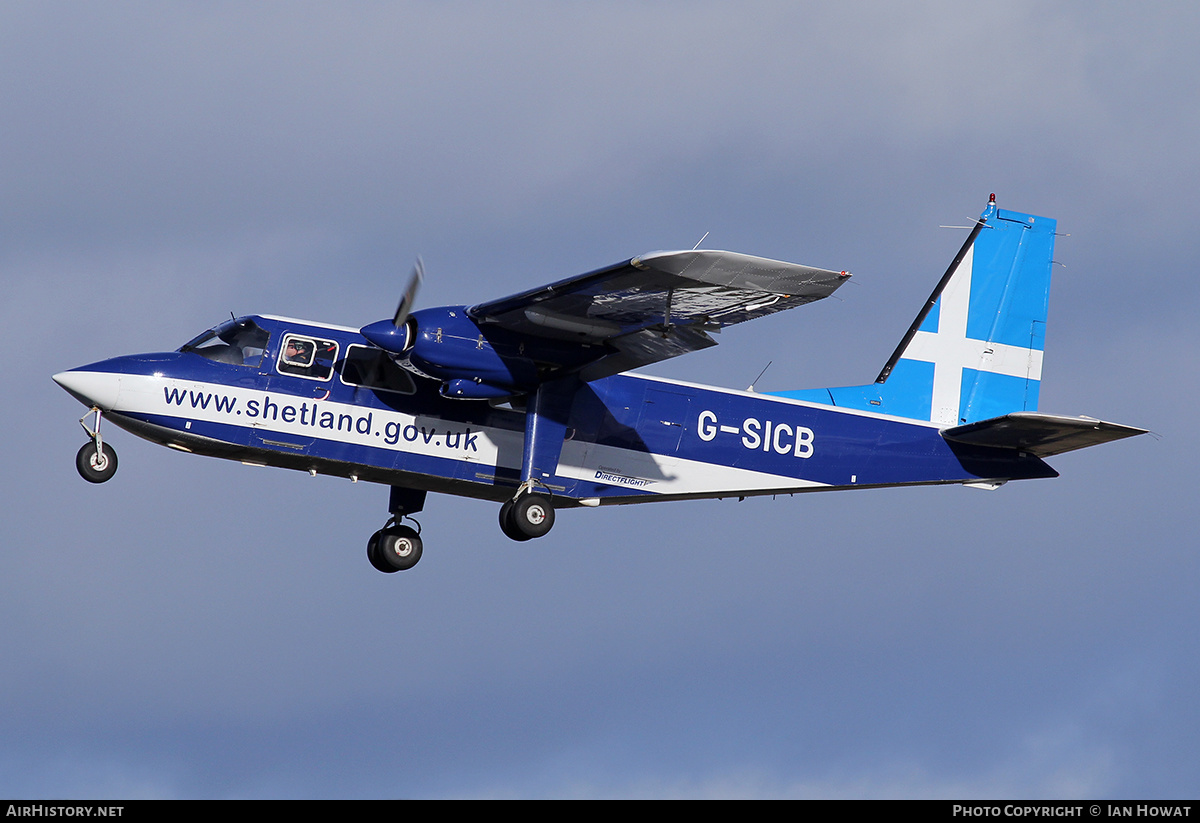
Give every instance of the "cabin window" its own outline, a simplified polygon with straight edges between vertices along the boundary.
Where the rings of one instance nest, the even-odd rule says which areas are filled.
[[[261,365],[270,334],[248,318],[227,321],[205,332],[183,346],[179,351],[194,353],[213,361],[232,365],[257,367]]]
[[[415,394],[416,387],[411,376],[401,368],[382,350],[364,346],[352,345],[347,348],[346,357],[341,366],[342,381],[348,385],[407,394]]]
[[[337,343],[296,334],[285,334],[276,368],[282,374],[302,377],[319,380],[328,380],[332,372],[338,348]]]

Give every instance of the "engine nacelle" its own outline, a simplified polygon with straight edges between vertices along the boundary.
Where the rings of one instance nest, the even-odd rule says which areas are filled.
[[[361,328],[361,332],[370,342],[391,354],[400,365],[417,374],[444,383],[440,393],[447,397],[470,399],[498,398],[530,389],[537,385],[538,373],[534,360],[524,356],[524,342],[501,330],[491,329],[486,333],[466,313],[464,306],[423,309],[412,314],[400,329],[386,319]]]

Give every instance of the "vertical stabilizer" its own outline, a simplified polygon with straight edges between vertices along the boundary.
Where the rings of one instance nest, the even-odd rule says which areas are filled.
[[[873,384],[860,386],[775,393],[784,396],[842,407],[862,409],[954,426],[1017,412],[1037,410],[1056,220],[997,209],[993,195],[975,227]]]

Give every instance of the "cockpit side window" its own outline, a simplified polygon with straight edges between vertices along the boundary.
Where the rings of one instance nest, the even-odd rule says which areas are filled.
[[[332,372],[338,349],[338,343],[290,333],[285,334],[276,369],[282,374],[298,376],[318,380],[328,380]]]
[[[248,318],[240,318],[227,321],[205,332],[183,346],[179,351],[195,353],[211,361],[240,366],[257,367],[261,365],[270,334]]]

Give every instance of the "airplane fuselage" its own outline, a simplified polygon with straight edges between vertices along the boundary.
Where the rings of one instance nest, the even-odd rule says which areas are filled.
[[[222,362],[188,351],[119,357],[67,372],[112,422],[146,439],[189,452],[411,488],[493,500],[509,499],[520,481],[525,414],[521,407],[443,397],[436,382],[419,378],[387,388],[362,385],[362,375],[346,365],[377,351],[357,330],[279,318],[255,317],[250,319],[270,335],[260,360],[251,365]],[[557,471],[540,480],[556,507],[802,492],[845,488],[984,481],[1056,476],[1042,460],[1017,452],[952,444],[941,437],[938,425],[771,396],[626,373],[583,384],[570,404]],[[285,373],[280,346],[291,336],[335,347],[326,354],[333,368],[313,375]]]

